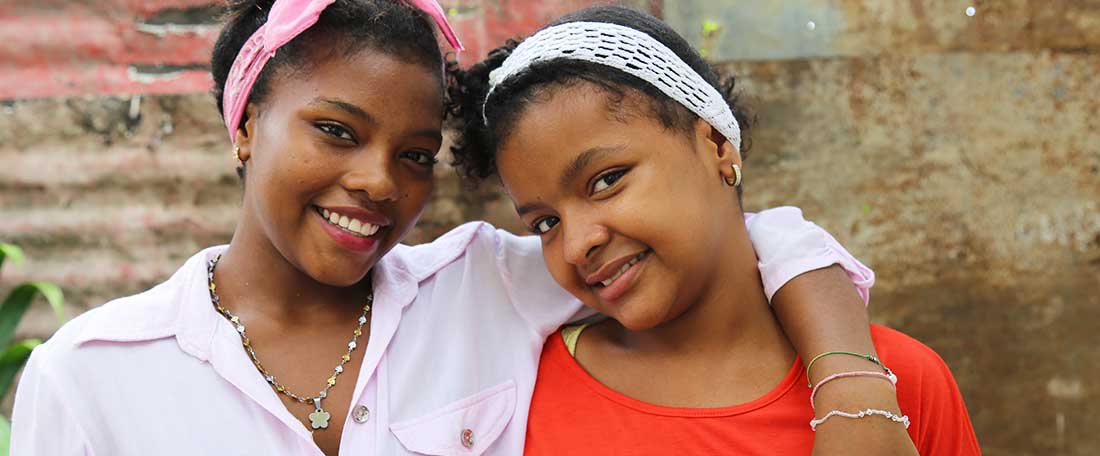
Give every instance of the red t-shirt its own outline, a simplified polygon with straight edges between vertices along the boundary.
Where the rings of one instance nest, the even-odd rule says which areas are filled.
[[[543,351],[529,416],[525,455],[663,455],[676,454],[709,455],[757,454],[764,455],[811,454],[814,434],[808,425],[814,414],[810,406],[803,364],[797,360],[781,383],[764,396],[745,404],[719,408],[679,408],[658,406],[633,399],[602,385],[590,375],[570,356],[559,332],[550,338]],[[897,331],[872,325],[871,334],[880,358],[898,375],[897,396],[902,412],[911,419],[909,433],[921,455],[980,455],[980,450],[963,399],[947,366],[937,354],[925,345]],[[886,419],[874,416],[865,419]]]

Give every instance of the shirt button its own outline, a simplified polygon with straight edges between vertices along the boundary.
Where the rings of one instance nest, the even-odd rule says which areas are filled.
[[[370,413],[369,408],[363,405],[358,405],[353,409],[352,416],[353,420],[358,423],[364,423],[368,421]]]
[[[462,444],[465,448],[470,449],[474,446],[474,434],[471,429],[467,428],[462,431],[460,440]]]

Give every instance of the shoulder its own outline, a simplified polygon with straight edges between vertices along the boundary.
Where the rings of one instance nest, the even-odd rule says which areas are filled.
[[[899,404],[908,407],[907,413],[923,413],[933,409],[938,409],[954,401],[955,397],[960,396],[956,382],[948,366],[941,356],[928,346],[909,336],[893,329],[872,325],[872,338],[881,361],[895,373],[898,379],[897,388]]]
[[[521,314],[528,324],[544,336],[574,316],[581,307],[581,303],[559,287],[547,269],[542,256],[541,240],[534,236],[520,236],[495,227],[485,222],[472,222],[457,227],[430,243],[413,246],[401,246],[386,256],[387,265],[395,265],[420,282],[433,276],[459,277],[479,284],[481,299],[487,291],[495,287],[501,290],[509,303]]]
[[[491,258],[503,258],[513,253],[540,253],[539,244],[537,238],[517,236],[497,228],[485,222],[477,221],[460,225],[430,242],[413,246],[399,245],[388,254],[386,260],[395,266],[406,271],[417,280],[422,280],[454,264],[463,256],[473,254]],[[480,263],[464,266],[478,266],[498,269],[496,262]]]
[[[911,365],[915,367],[935,367],[944,364],[942,358],[932,349],[923,343],[908,335],[894,329],[878,325],[871,325],[871,337],[880,356],[884,361],[890,361],[898,365]]]
[[[71,335],[60,330],[51,340],[68,336],[65,340],[76,344],[99,339],[118,341],[140,340],[170,336],[175,328],[175,322],[179,314],[179,292],[180,278],[175,277],[141,293],[112,300],[96,308],[90,309],[64,326],[72,326]]]
[[[205,277],[205,260],[225,247],[214,247],[200,252],[188,259],[170,278],[148,290],[134,295],[118,298],[88,310],[66,323],[43,344],[34,350],[34,356],[47,359],[55,365],[74,365],[72,358],[80,353],[80,347],[84,344],[95,341],[116,342],[138,342],[172,337],[178,330],[183,301],[189,293],[194,293],[197,289],[206,290],[205,280],[198,280]]]
[[[34,349],[20,380],[20,390],[29,384],[41,385],[40,396],[50,390],[57,400],[94,388],[93,384],[102,385],[109,383],[97,379],[134,361],[135,350],[118,350],[131,344],[104,344],[99,342],[145,341],[165,339],[173,336],[172,325],[160,312],[166,310],[163,290],[155,288],[143,293],[114,300],[85,312],[64,324],[45,342]]]
[[[895,372],[898,378],[897,388],[898,400],[901,410],[911,418],[910,434],[922,454],[980,454],[977,442],[964,400],[948,365],[934,350],[913,338],[898,331],[872,324],[872,338],[883,363]]]
[[[513,279],[519,280],[527,277],[548,278],[541,254],[541,241],[535,236],[519,236],[497,228],[485,222],[478,221],[460,225],[431,242],[412,246],[400,245],[386,256],[387,263],[405,271],[419,282],[445,269],[458,268],[465,273],[487,273],[500,276],[506,280]]]
[[[919,387],[925,395],[929,387],[943,388],[948,387],[955,388],[955,381],[946,363],[939,354],[925,344],[910,336],[893,329],[877,325],[872,325],[871,330],[872,339],[882,362],[897,374],[899,379],[899,393],[908,387]]]

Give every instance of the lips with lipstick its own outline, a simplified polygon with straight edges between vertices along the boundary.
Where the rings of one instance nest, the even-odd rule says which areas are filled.
[[[599,296],[606,301],[614,301],[621,297],[632,288],[641,268],[639,264],[645,261],[652,251],[648,249],[642,252],[606,263],[595,272],[587,276],[585,282],[596,291]]]
[[[390,221],[384,215],[361,207],[353,206],[327,207],[313,206],[314,210],[318,217],[321,228],[335,243],[343,248],[353,252],[364,253],[373,251],[378,247],[383,234],[390,225]]]
[[[380,225],[372,224],[369,222],[349,217],[321,207],[315,207],[319,214],[329,223],[338,227],[351,234],[366,237],[372,236],[380,229]]]

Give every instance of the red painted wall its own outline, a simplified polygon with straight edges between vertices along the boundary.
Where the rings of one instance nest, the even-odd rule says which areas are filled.
[[[20,99],[82,95],[190,93],[208,91],[211,82],[207,72],[209,53],[219,31],[217,17],[221,3],[207,0],[101,0],[94,2],[67,0],[47,0],[24,4],[0,3],[0,99]],[[595,0],[453,0],[442,2],[468,50],[459,57],[462,62],[473,62],[505,39],[529,34],[543,23],[561,14],[599,2]]]

